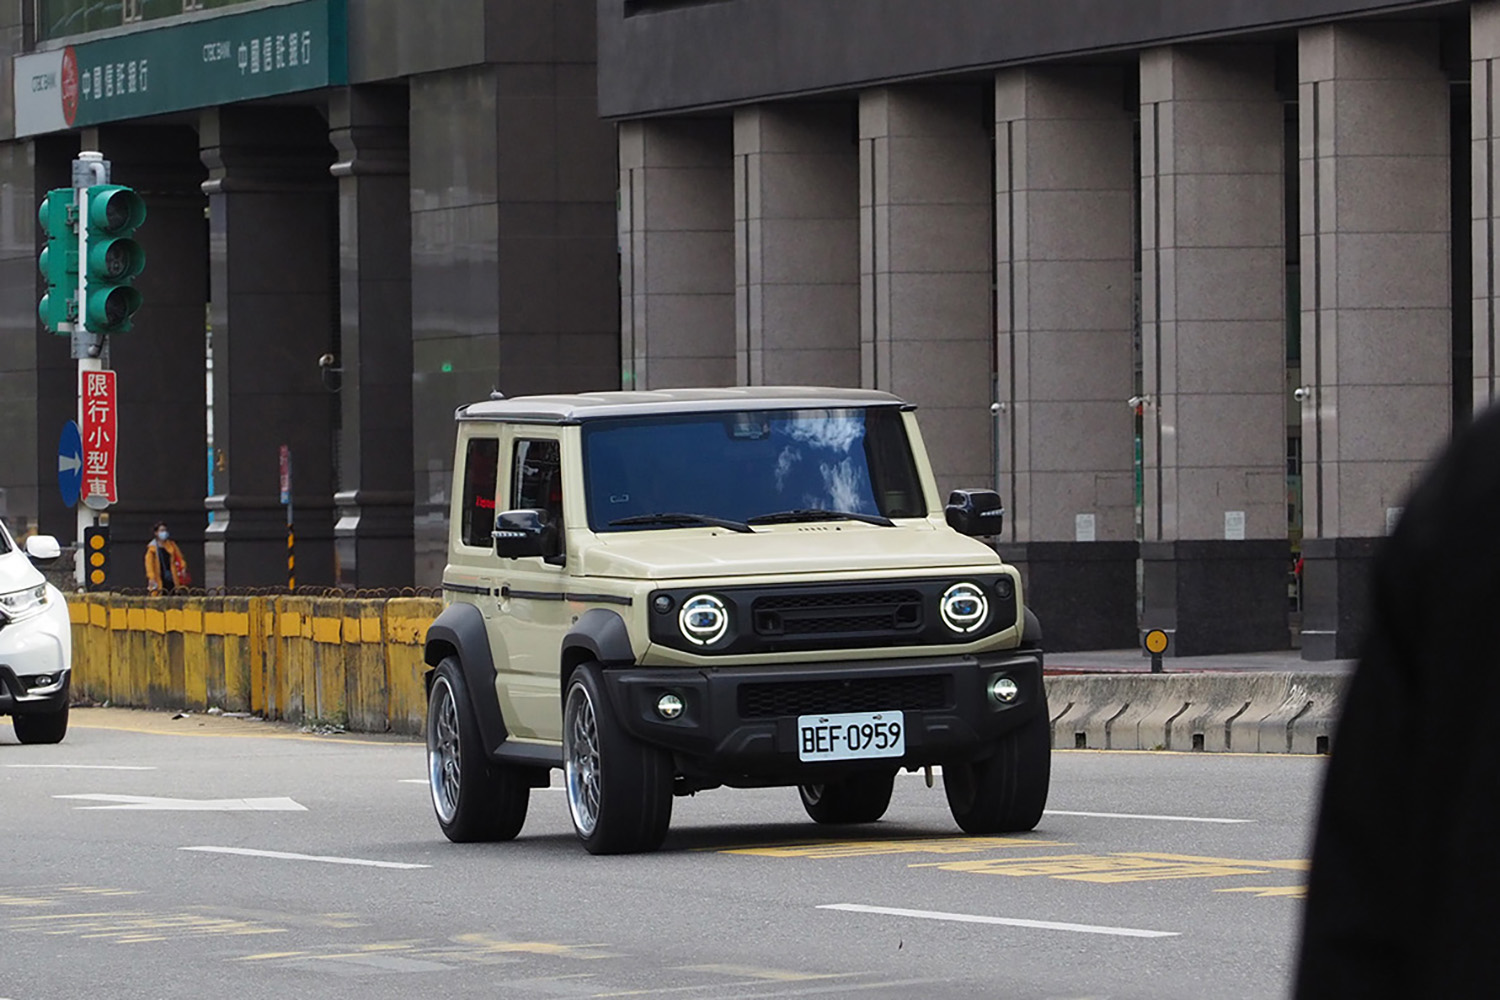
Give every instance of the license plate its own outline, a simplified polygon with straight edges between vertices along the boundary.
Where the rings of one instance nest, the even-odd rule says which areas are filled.
[[[798,716],[799,760],[804,761],[823,761],[904,756],[905,736],[902,711],[889,711],[873,713],[848,713]]]

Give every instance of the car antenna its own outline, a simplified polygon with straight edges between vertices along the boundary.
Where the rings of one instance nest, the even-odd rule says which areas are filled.
[[[502,400],[506,398],[505,394],[497,389],[490,392],[489,397],[492,400]]]

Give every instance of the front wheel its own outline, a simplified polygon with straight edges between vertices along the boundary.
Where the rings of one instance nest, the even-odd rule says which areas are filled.
[[[662,843],[669,827],[672,805],[674,771],[670,754],[632,739],[615,718],[597,666],[585,663],[573,672],[566,691],[563,715],[563,747],[566,797],[576,834],[591,854],[617,854],[655,851]]]
[[[832,783],[799,786],[799,794],[805,810],[814,821],[821,824],[844,824],[867,823],[879,820],[887,811],[893,790],[895,773],[883,771],[857,775]]]
[[[427,727],[428,775],[432,799],[439,824],[446,837],[454,842],[503,841],[515,838],[522,828],[528,811],[530,787],[517,769],[492,762],[486,756],[459,661],[449,656],[439,664],[430,688]]]
[[[962,830],[973,835],[1030,831],[1040,821],[1048,795],[1050,776],[1050,724],[1044,705],[1035,718],[999,740],[992,756],[970,763],[944,763],[943,768],[944,786],[951,813]]]
[[[19,714],[12,717],[12,722],[17,740],[23,744],[59,744],[64,738],[68,727],[69,715],[68,705],[64,705],[61,709],[53,712],[33,714]]]

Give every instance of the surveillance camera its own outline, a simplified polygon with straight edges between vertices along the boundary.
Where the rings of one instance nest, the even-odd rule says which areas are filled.
[[[1127,404],[1130,408],[1134,409],[1142,405],[1146,398],[1140,395],[1136,395],[1131,397],[1127,400]]]
[[[334,366],[336,359],[332,353],[323,353],[318,360],[318,364],[320,368],[328,368]]]
[[[1310,400],[1313,395],[1313,389],[1309,386],[1302,386],[1295,389],[1293,394],[1295,399],[1300,402]]]

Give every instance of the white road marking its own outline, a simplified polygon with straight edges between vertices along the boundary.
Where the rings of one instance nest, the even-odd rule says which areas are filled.
[[[335,864],[394,869],[424,869],[432,866],[424,864],[391,862],[331,856],[320,856],[296,853],[228,847],[208,846],[190,846],[178,849],[184,851],[224,854],[286,860],[308,861]]]
[[[821,909],[967,923],[991,924],[1033,929],[1066,931],[1070,932],[1128,937],[1157,938],[1180,936],[1180,932],[1174,932],[1045,921],[1017,918],[1010,918],[852,904],[827,904],[816,907]]]
[[[68,764],[8,764],[4,767],[19,769],[69,769],[92,770],[136,771],[156,770],[156,766],[122,765]]]
[[[421,784],[425,785],[429,783],[429,779],[423,778],[415,778],[413,779],[397,779],[402,783],[406,783]]]
[[[1249,819],[1199,817],[1186,816],[1092,812],[1056,810],[1045,810],[1045,814],[1050,815],[1099,818],[1112,818],[1180,822],[1189,822],[1227,824],[1245,824],[1257,822]]]
[[[240,798],[209,800],[197,800],[161,797],[103,794],[56,795],[53,798],[110,803],[106,805],[77,806],[82,810],[181,811],[307,811],[305,807],[287,797],[261,798]]]

